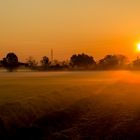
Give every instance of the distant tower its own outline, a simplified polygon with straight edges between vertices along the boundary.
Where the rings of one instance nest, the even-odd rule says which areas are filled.
[[[53,62],[53,49],[51,49],[51,62]]]

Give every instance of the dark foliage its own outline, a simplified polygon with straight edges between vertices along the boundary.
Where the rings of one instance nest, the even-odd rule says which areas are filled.
[[[28,58],[26,63],[27,63],[29,68],[34,69],[36,69],[38,63],[36,61],[33,57],[30,57]]]
[[[73,55],[72,56],[70,59],[70,63],[74,68],[74,66],[79,67],[87,67],[92,65],[96,65],[96,63],[93,57],[91,56],[87,56],[89,55],[83,53],[81,54],[75,55],[77,54]]]
[[[140,58],[138,56],[137,59],[132,62],[134,70],[135,69],[140,69]]]
[[[52,71],[59,70],[122,70],[139,70],[140,68],[140,58],[138,57],[133,61],[129,63],[127,57],[123,55],[107,55],[103,58],[98,61],[98,62],[94,60],[94,57],[88,55],[83,53],[81,54],[76,54],[72,55],[69,61],[61,61],[55,60],[51,62],[47,56],[42,57],[41,61],[40,59],[40,64],[42,65],[38,65],[38,63],[33,57],[29,57],[26,62],[26,63],[19,62],[18,59],[17,55],[14,53],[8,53],[6,57],[1,60],[0,61],[0,67],[4,67],[5,68],[9,71],[11,72],[15,70],[20,66],[23,66],[29,68],[33,70],[43,71],[47,70]]]
[[[6,57],[4,59],[3,57],[2,64],[8,71],[12,71],[16,69],[19,65],[18,58],[16,55],[17,54],[12,53],[8,53]]]
[[[123,55],[106,55],[104,58],[99,61],[99,65],[98,63],[100,69],[119,69],[124,67],[127,61],[127,58]]]
[[[46,56],[44,56],[41,61],[40,61],[43,68],[45,69],[49,67],[50,62],[48,57]]]

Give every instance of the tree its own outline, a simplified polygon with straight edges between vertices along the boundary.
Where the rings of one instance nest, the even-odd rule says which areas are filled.
[[[18,57],[17,58],[16,54],[12,53],[8,53],[6,57],[4,59],[3,57],[2,64],[7,70],[11,71],[11,72],[19,66]]]
[[[46,69],[47,69],[50,63],[49,58],[46,56],[44,56],[41,61],[40,61],[43,68]]]
[[[125,65],[127,61],[127,58],[123,55],[106,55],[104,58],[99,61],[99,68],[104,69],[110,69],[123,68]]]
[[[32,69],[35,69],[38,63],[36,61],[33,57],[29,57],[27,60],[28,67]]]
[[[81,54],[75,55],[77,54],[72,55],[72,57],[70,59],[70,63],[72,66],[83,67],[87,67],[93,65],[97,64],[96,63],[93,57],[91,56],[87,56],[89,55],[83,53]]]
[[[133,68],[138,69],[140,69],[140,58],[138,56],[137,59],[132,62],[133,64]]]
[[[118,59],[118,63],[119,67],[121,67],[125,66],[128,61],[128,58],[126,56],[122,55],[116,55],[117,59]]]

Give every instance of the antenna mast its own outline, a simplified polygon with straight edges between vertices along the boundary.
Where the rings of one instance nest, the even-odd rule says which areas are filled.
[[[53,49],[51,49],[51,62],[53,62]]]

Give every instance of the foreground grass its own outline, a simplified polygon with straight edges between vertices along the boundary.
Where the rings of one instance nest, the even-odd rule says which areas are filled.
[[[98,73],[90,72],[73,72],[71,73],[16,73],[8,74],[2,73],[0,81],[0,134],[2,139],[11,139],[30,140],[34,139],[41,140],[88,140],[103,140],[101,139],[110,140],[132,140],[140,138],[140,121],[140,97],[139,93],[140,89],[139,84],[139,73],[121,72],[96,72]]]

